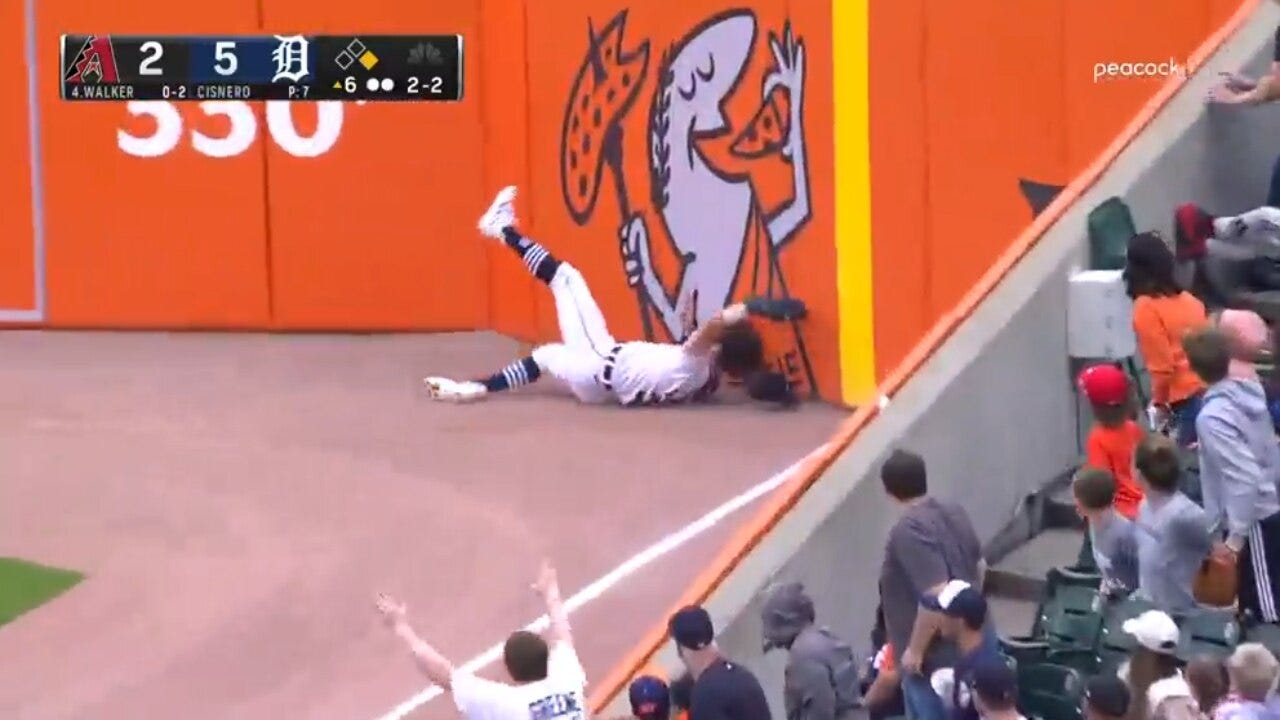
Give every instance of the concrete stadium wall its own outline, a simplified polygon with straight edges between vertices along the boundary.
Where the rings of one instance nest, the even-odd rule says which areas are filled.
[[[1078,457],[1076,401],[1066,349],[1067,278],[1086,261],[1085,219],[1089,210],[1113,194],[1128,199],[1138,224],[1171,233],[1172,208],[1191,199],[1221,211],[1243,209],[1260,203],[1276,147],[1259,147],[1262,137],[1279,137],[1280,111],[1263,109],[1206,110],[1203,99],[1218,72],[1247,66],[1255,71],[1266,65],[1280,8],[1268,2],[1255,10],[1249,22],[1209,59],[1083,196],[1050,229],[1024,258],[785,517],[712,593],[706,604],[721,629],[720,642],[729,655],[757,670],[780,717],[783,655],[762,657],[758,616],[760,591],[776,580],[803,580],[815,597],[821,621],[864,647],[876,606],[883,539],[896,514],[880,490],[877,471],[887,452],[899,445],[921,452],[929,463],[932,493],[963,502],[986,541],[1007,521],[1025,496],[1068,466]],[[659,669],[675,674],[679,663],[668,646],[653,658]]]

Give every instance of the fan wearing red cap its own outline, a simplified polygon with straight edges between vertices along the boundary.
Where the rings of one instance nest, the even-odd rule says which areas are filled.
[[[1133,520],[1144,495],[1132,476],[1133,454],[1144,433],[1142,429],[1133,419],[1133,401],[1128,378],[1124,372],[1113,364],[1101,364],[1087,368],[1079,375],[1077,383],[1082,393],[1090,404],[1094,420],[1086,442],[1086,465],[1108,471],[1116,480],[1114,503],[1116,511]]]

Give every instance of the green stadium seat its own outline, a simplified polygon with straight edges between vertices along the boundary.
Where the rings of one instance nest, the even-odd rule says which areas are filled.
[[[1101,584],[1101,575],[1096,566],[1092,562],[1092,554],[1091,549],[1089,553],[1090,564],[1086,565],[1080,564],[1068,567],[1059,567],[1051,569],[1046,574],[1046,594],[1050,597],[1054,596],[1059,588],[1066,586],[1075,586],[1097,591]]]
[[[1082,716],[1082,703],[1084,691],[1084,676],[1073,668],[1046,663],[1018,668],[1019,707],[1028,720],[1080,720]]]
[[[1178,656],[1186,662],[1201,656],[1224,658],[1232,653],[1240,640],[1241,634],[1240,626],[1232,610],[1203,610],[1187,616],[1179,623],[1181,636]]]
[[[1053,583],[1051,579],[1047,584],[1052,593],[1047,595],[1037,612],[1037,616],[1032,629],[1032,637],[1047,637],[1049,623],[1051,619],[1063,614],[1073,614],[1077,615],[1096,614],[1101,607],[1102,600],[1096,588],[1073,584]]]
[[[1049,643],[1045,640],[1023,637],[1000,637],[999,641],[1001,653],[1013,662],[1015,668],[1022,666],[1032,665],[1046,662],[1050,649]]]
[[[1086,651],[1092,654],[1096,648],[1103,624],[1103,617],[1101,613],[1095,612],[1086,613],[1062,612],[1049,617],[1045,623],[1045,636],[1052,652]]]
[[[1076,670],[1086,676],[1091,676],[1099,672],[1100,658],[1096,648],[1091,646],[1089,647],[1072,648],[1057,650],[1051,649],[1047,656],[1046,661],[1051,664],[1069,667]]]
[[[1097,646],[1098,672],[1114,672],[1128,657],[1137,644],[1134,638],[1122,630],[1124,622],[1154,608],[1153,604],[1141,598],[1130,597],[1106,605],[1103,613],[1104,619]]]
[[[1107,199],[1091,210],[1087,217],[1087,229],[1090,248],[1090,268],[1097,270],[1121,270],[1125,267],[1128,243],[1137,231],[1130,209],[1120,197],[1116,196]]]

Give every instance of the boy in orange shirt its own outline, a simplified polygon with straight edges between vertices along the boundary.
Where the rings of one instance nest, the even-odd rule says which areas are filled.
[[[1078,385],[1091,406],[1094,420],[1086,442],[1086,465],[1108,471],[1116,481],[1114,504],[1117,512],[1130,520],[1135,517],[1144,495],[1132,476],[1133,453],[1145,432],[1132,418],[1131,394],[1127,375],[1114,365],[1102,364],[1085,369],[1078,378]]]

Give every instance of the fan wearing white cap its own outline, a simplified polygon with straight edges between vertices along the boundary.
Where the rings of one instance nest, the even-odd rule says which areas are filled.
[[[1122,630],[1134,638],[1138,645],[1128,661],[1121,666],[1118,675],[1130,686],[1132,707],[1130,714],[1132,718],[1147,718],[1149,708],[1154,709],[1154,705],[1148,705],[1148,692],[1157,682],[1171,678],[1181,678],[1180,664],[1176,655],[1179,645],[1180,631],[1176,623],[1168,614],[1158,610],[1150,610],[1124,622]]]
[[[1003,662],[997,635],[990,626],[987,602],[980,591],[968,582],[953,580],[946,583],[937,595],[926,595],[921,601],[921,607],[943,615],[940,631],[945,639],[954,643],[958,651],[958,657],[953,668],[942,668],[931,674],[930,681],[935,691],[947,702],[952,711],[950,717],[956,720],[979,720],[979,713],[973,701],[974,669],[988,662]]]

